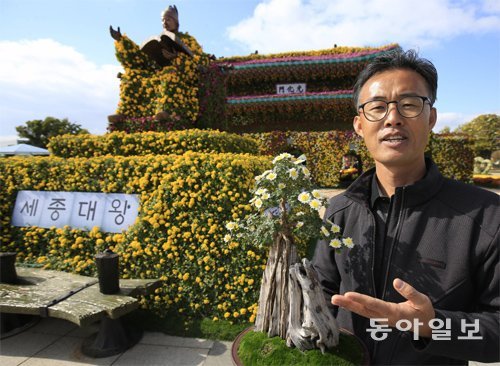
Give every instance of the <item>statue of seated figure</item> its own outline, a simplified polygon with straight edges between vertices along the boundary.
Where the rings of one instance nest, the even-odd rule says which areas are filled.
[[[176,58],[179,52],[183,52],[191,57],[194,55],[189,48],[185,45],[177,34],[179,29],[178,12],[176,6],[169,6],[162,14],[163,31],[160,35],[151,37],[142,43],[140,49],[156,62],[161,67],[166,66],[171,64],[172,60]],[[117,41],[121,40],[122,36],[119,26],[116,31],[110,25],[110,31],[111,37]]]
[[[110,25],[110,33],[115,42],[116,57],[124,69],[117,75],[120,79],[120,100],[115,114],[108,116],[110,130],[121,129],[126,131],[141,128],[140,124],[134,127],[130,125],[133,119],[153,116],[155,121],[160,121],[167,126],[171,121],[174,125],[180,121],[189,126],[193,125],[197,118],[199,110],[198,98],[199,76],[199,68],[209,63],[209,56],[205,54],[195,38],[187,33],[179,32],[178,12],[176,6],[169,6],[162,14],[163,29],[162,33],[145,41],[140,47],[125,34],[121,34],[119,26],[115,31]],[[160,128],[163,124],[156,124],[152,127],[143,127],[149,129]]]

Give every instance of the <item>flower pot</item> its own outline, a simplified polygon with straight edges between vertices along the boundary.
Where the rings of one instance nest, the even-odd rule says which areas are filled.
[[[245,366],[242,361],[238,354],[239,347],[246,334],[254,330],[253,326],[246,329],[239,334],[238,335],[232,344],[231,353],[233,364],[235,366]],[[356,336],[350,332],[346,330],[341,328],[340,330],[341,336],[347,336],[355,340],[355,341],[359,346],[360,351],[362,354],[361,362],[358,364],[363,365],[370,365],[370,359],[369,355],[368,350],[363,342]],[[265,365],[265,363],[258,363],[262,365]],[[340,353],[342,352],[342,349],[339,349]]]

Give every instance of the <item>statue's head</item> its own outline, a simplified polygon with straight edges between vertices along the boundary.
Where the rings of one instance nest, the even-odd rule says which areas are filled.
[[[167,30],[171,32],[178,32],[179,26],[178,13],[177,9],[175,5],[171,6],[169,6],[166,10],[162,12],[162,17],[163,27]]]

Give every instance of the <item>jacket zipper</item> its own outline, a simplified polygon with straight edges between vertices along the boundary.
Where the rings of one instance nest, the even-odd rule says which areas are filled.
[[[371,262],[371,272],[372,282],[373,292],[376,298],[378,296],[377,292],[375,280],[374,275],[375,257],[376,235],[376,225],[375,218],[373,214],[370,209],[368,209],[369,215],[371,219],[371,224],[373,228],[375,228],[372,232],[371,249],[372,249]]]
[[[396,224],[395,231],[395,235],[392,240],[388,259],[386,268],[386,272],[384,278],[384,285],[380,299],[384,300],[387,287],[388,277],[392,260],[392,257],[395,246],[398,242],[400,233],[401,223],[404,211],[405,195],[405,191],[406,187],[402,187],[401,202],[398,218]]]
[[[392,258],[392,254],[394,249],[395,243],[398,241],[399,237],[400,225],[402,218],[404,207],[404,202],[405,194],[404,196],[405,188],[406,187],[402,187],[401,204],[401,208],[399,211],[398,218],[396,224],[395,230],[396,234],[392,240],[388,260],[386,271],[384,279],[384,284],[382,292],[380,299],[384,300],[386,290],[389,271],[390,266]],[[373,360],[375,360],[378,352],[378,344],[379,343],[375,342],[373,352]],[[389,358],[392,359],[392,356],[393,350]],[[374,255],[373,258],[374,261]],[[376,292],[376,287],[375,290]]]

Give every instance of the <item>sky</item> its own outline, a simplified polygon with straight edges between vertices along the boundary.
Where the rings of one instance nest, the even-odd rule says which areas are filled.
[[[138,44],[162,31],[161,12],[170,5],[176,4],[179,12],[180,31],[193,35],[205,51],[218,57],[250,54],[257,50],[261,54],[331,48],[335,43],[339,46],[367,46],[376,47],[396,42],[405,49],[413,48],[436,65],[439,75],[438,99],[435,105],[438,111],[437,132],[446,126],[453,129],[481,114],[500,113],[500,1],[493,0],[177,0],[170,2],[155,0],[0,0],[0,145],[16,143],[16,126],[25,125],[26,121],[48,117],[66,118],[95,134],[106,133],[107,116],[115,113],[119,97],[119,79],[115,76],[122,69],[115,56],[114,43],[109,34],[109,26],[118,27]]]

